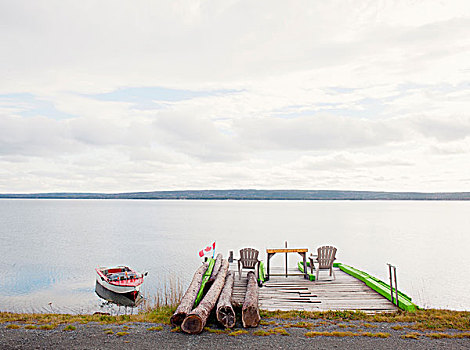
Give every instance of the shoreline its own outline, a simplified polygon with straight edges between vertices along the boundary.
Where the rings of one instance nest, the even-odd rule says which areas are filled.
[[[305,311],[298,310],[284,311],[269,311],[260,309],[261,319],[270,318],[285,320],[295,319],[356,321],[389,323],[396,322],[405,322],[419,324],[427,324],[429,329],[456,329],[470,331],[470,311],[463,311],[444,309],[420,309],[413,311],[398,310],[394,312],[368,313],[353,310]],[[134,314],[112,315],[108,313],[98,312],[91,314],[44,313],[19,313],[0,310],[0,324],[11,323],[25,324],[29,323],[44,324],[51,323],[57,325],[61,324],[98,322],[104,324],[120,324],[130,322],[140,322],[170,324],[169,320],[178,305],[165,305],[146,309]],[[234,307],[237,314],[242,311],[240,307]]]
[[[0,199],[118,199],[151,200],[244,200],[251,201],[262,200],[266,201],[271,200],[284,200],[288,201],[293,200],[311,201],[320,200],[360,200],[423,201],[466,201],[470,200],[470,192],[440,192],[392,191],[362,191],[358,190],[354,191],[344,190],[266,190],[244,189],[231,189],[227,190],[184,190],[137,192],[111,193],[67,192],[31,193],[0,193]]]

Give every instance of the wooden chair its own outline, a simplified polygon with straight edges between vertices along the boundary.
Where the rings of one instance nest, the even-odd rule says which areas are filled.
[[[258,269],[259,263],[260,261],[258,259],[259,251],[255,249],[251,248],[244,248],[240,250],[240,258],[238,261],[238,265],[239,279],[241,279],[241,271],[243,268],[248,269],[253,269],[255,273],[256,278],[258,279]]]
[[[333,269],[333,265],[337,248],[330,246],[322,246],[317,249],[317,255],[310,255],[309,259],[310,263],[311,272],[313,275],[313,270],[315,270],[314,262],[318,263],[318,267],[316,270],[316,276],[315,281],[318,281],[319,275],[320,270],[330,270],[330,276],[333,276],[333,279],[335,279],[335,275]]]

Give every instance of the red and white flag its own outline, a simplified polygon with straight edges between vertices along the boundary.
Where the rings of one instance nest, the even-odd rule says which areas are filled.
[[[212,244],[199,251],[199,256],[202,257],[207,254],[213,253],[211,254],[214,255],[215,251],[215,247],[216,243],[215,240]]]

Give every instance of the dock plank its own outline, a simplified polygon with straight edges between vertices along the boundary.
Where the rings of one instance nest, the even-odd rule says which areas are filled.
[[[357,310],[370,313],[395,311],[396,307],[391,302],[368,287],[362,282],[336,268],[334,270],[336,277],[335,281],[322,271],[319,281],[313,282],[305,279],[301,276],[293,276],[285,277],[283,268],[277,267],[272,267],[271,271],[278,276],[273,276],[259,289],[259,302],[260,308],[270,311],[280,310],[285,311],[294,310],[317,311],[338,310],[342,311],[349,310]],[[247,284],[246,271],[241,272],[243,278],[239,279],[237,266],[233,262],[229,268],[236,273],[232,300],[234,304],[239,306],[243,305]],[[296,269],[289,269],[288,273],[295,273]]]

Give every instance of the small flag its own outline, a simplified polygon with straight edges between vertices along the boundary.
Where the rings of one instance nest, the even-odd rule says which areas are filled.
[[[214,241],[212,244],[199,251],[199,256],[202,257],[207,254],[210,254],[212,251],[212,255],[214,256],[215,250],[215,246],[216,242]]]

